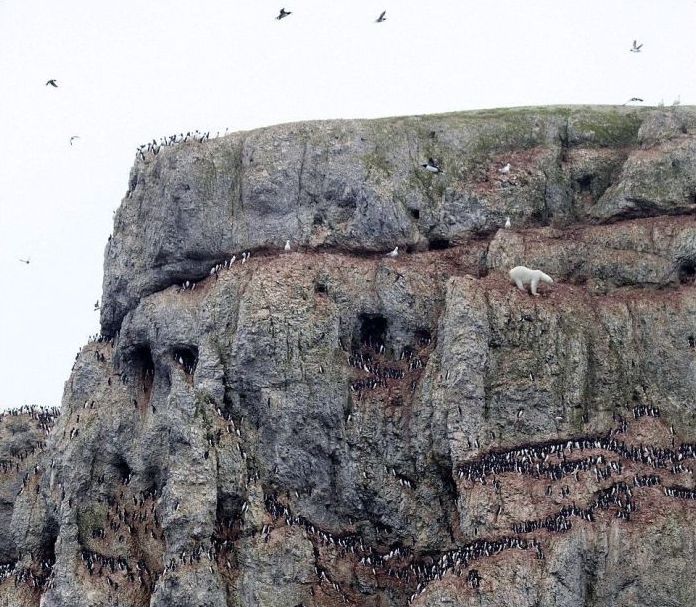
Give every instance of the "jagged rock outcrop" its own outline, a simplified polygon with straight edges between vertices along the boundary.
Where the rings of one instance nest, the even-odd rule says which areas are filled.
[[[291,125],[166,147],[137,161],[106,252],[102,317],[103,339],[83,347],[67,384],[60,417],[21,494],[3,502],[1,557],[5,565],[0,604],[48,607],[286,605],[488,605],[581,607],[693,605],[696,595],[690,562],[696,542],[696,496],[692,471],[696,454],[696,196],[695,109],[532,108],[370,121],[340,121]],[[542,269],[556,279],[535,298],[509,284],[507,270],[518,263]],[[444,171],[433,175],[420,167],[433,156]],[[397,244],[403,253],[395,259],[382,255]]]

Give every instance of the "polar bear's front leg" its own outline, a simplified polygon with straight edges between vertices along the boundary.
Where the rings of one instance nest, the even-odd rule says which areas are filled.
[[[537,292],[537,288],[539,281],[539,277],[536,277],[531,280],[530,287],[532,295],[536,296],[540,295]]]
[[[516,278],[514,280],[517,287],[519,289],[526,292],[526,290],[523,283],[521,279]]]

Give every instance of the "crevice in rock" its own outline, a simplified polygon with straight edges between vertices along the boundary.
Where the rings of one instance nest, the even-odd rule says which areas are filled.
[[[132,349],[128,356],[128,367],[135,381],[134,389],[137,391],[137,401],[142,405],[147,405],[151,397],[154,380],[155,368],[150,347],[148,344],[141,344]]]

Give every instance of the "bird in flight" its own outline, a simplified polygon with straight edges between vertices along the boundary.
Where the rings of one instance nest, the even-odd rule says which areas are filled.
[[[630,52],[640,52],[643,45],[643,43],[639,44],[637,44],[637,40],[635,40],[634,39],[632,49],[631,47]]]
[[[280,20],[293,13],[291,11],[287,11],[283,8],[281,8],[279,15],[275,18],[278,20]]]
[[[28,265],[30,262],[30,258],[25,259],[19,258],[19,261]]]
[[[49,86],[49,85],[55,88],[58,88],[58,85],[56,80],[54,79],[50,79],[46,82],[45,86]]]
[[[641,98],[635,97],[633,97],[629,99],[627,103],[638,102],[638,103],[642,103],[644,100]]]
[[[94,310],[96,311],[100,309],[100,305],[99,300],[97,300],[94,305]]]
[[[71,136],[70,139],[70,143],[71,147],[73,145],[73,141],[80,138],[80,136]]]
[[[386,10],[382,12],[377,19],[376,22],[379,23],[386,21]]]

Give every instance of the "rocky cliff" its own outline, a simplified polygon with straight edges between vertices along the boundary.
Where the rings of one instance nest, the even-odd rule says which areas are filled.
[[[57,607],[170,606],[416,606],[607,607],[690,606],[695,604],[696,492],[692,473],[696,451],[696,112],[688,108],[563,107],[492,111],[378,120],[292,124],[149,150],[136,160],[105,256],[101,339],[85,346],[77,358],[54,428],[34,411],[0,419],[2,470],[0,514],[0,605]],[[534,297],[508,283],[507,270],[519,264],[543,270],[555,279]],[[36,446],[30,464],[15,462],[19,439]],[[432,157],[442,170],[436,174],[421,167]],[[398,245],[398,258],[383,256]]]

